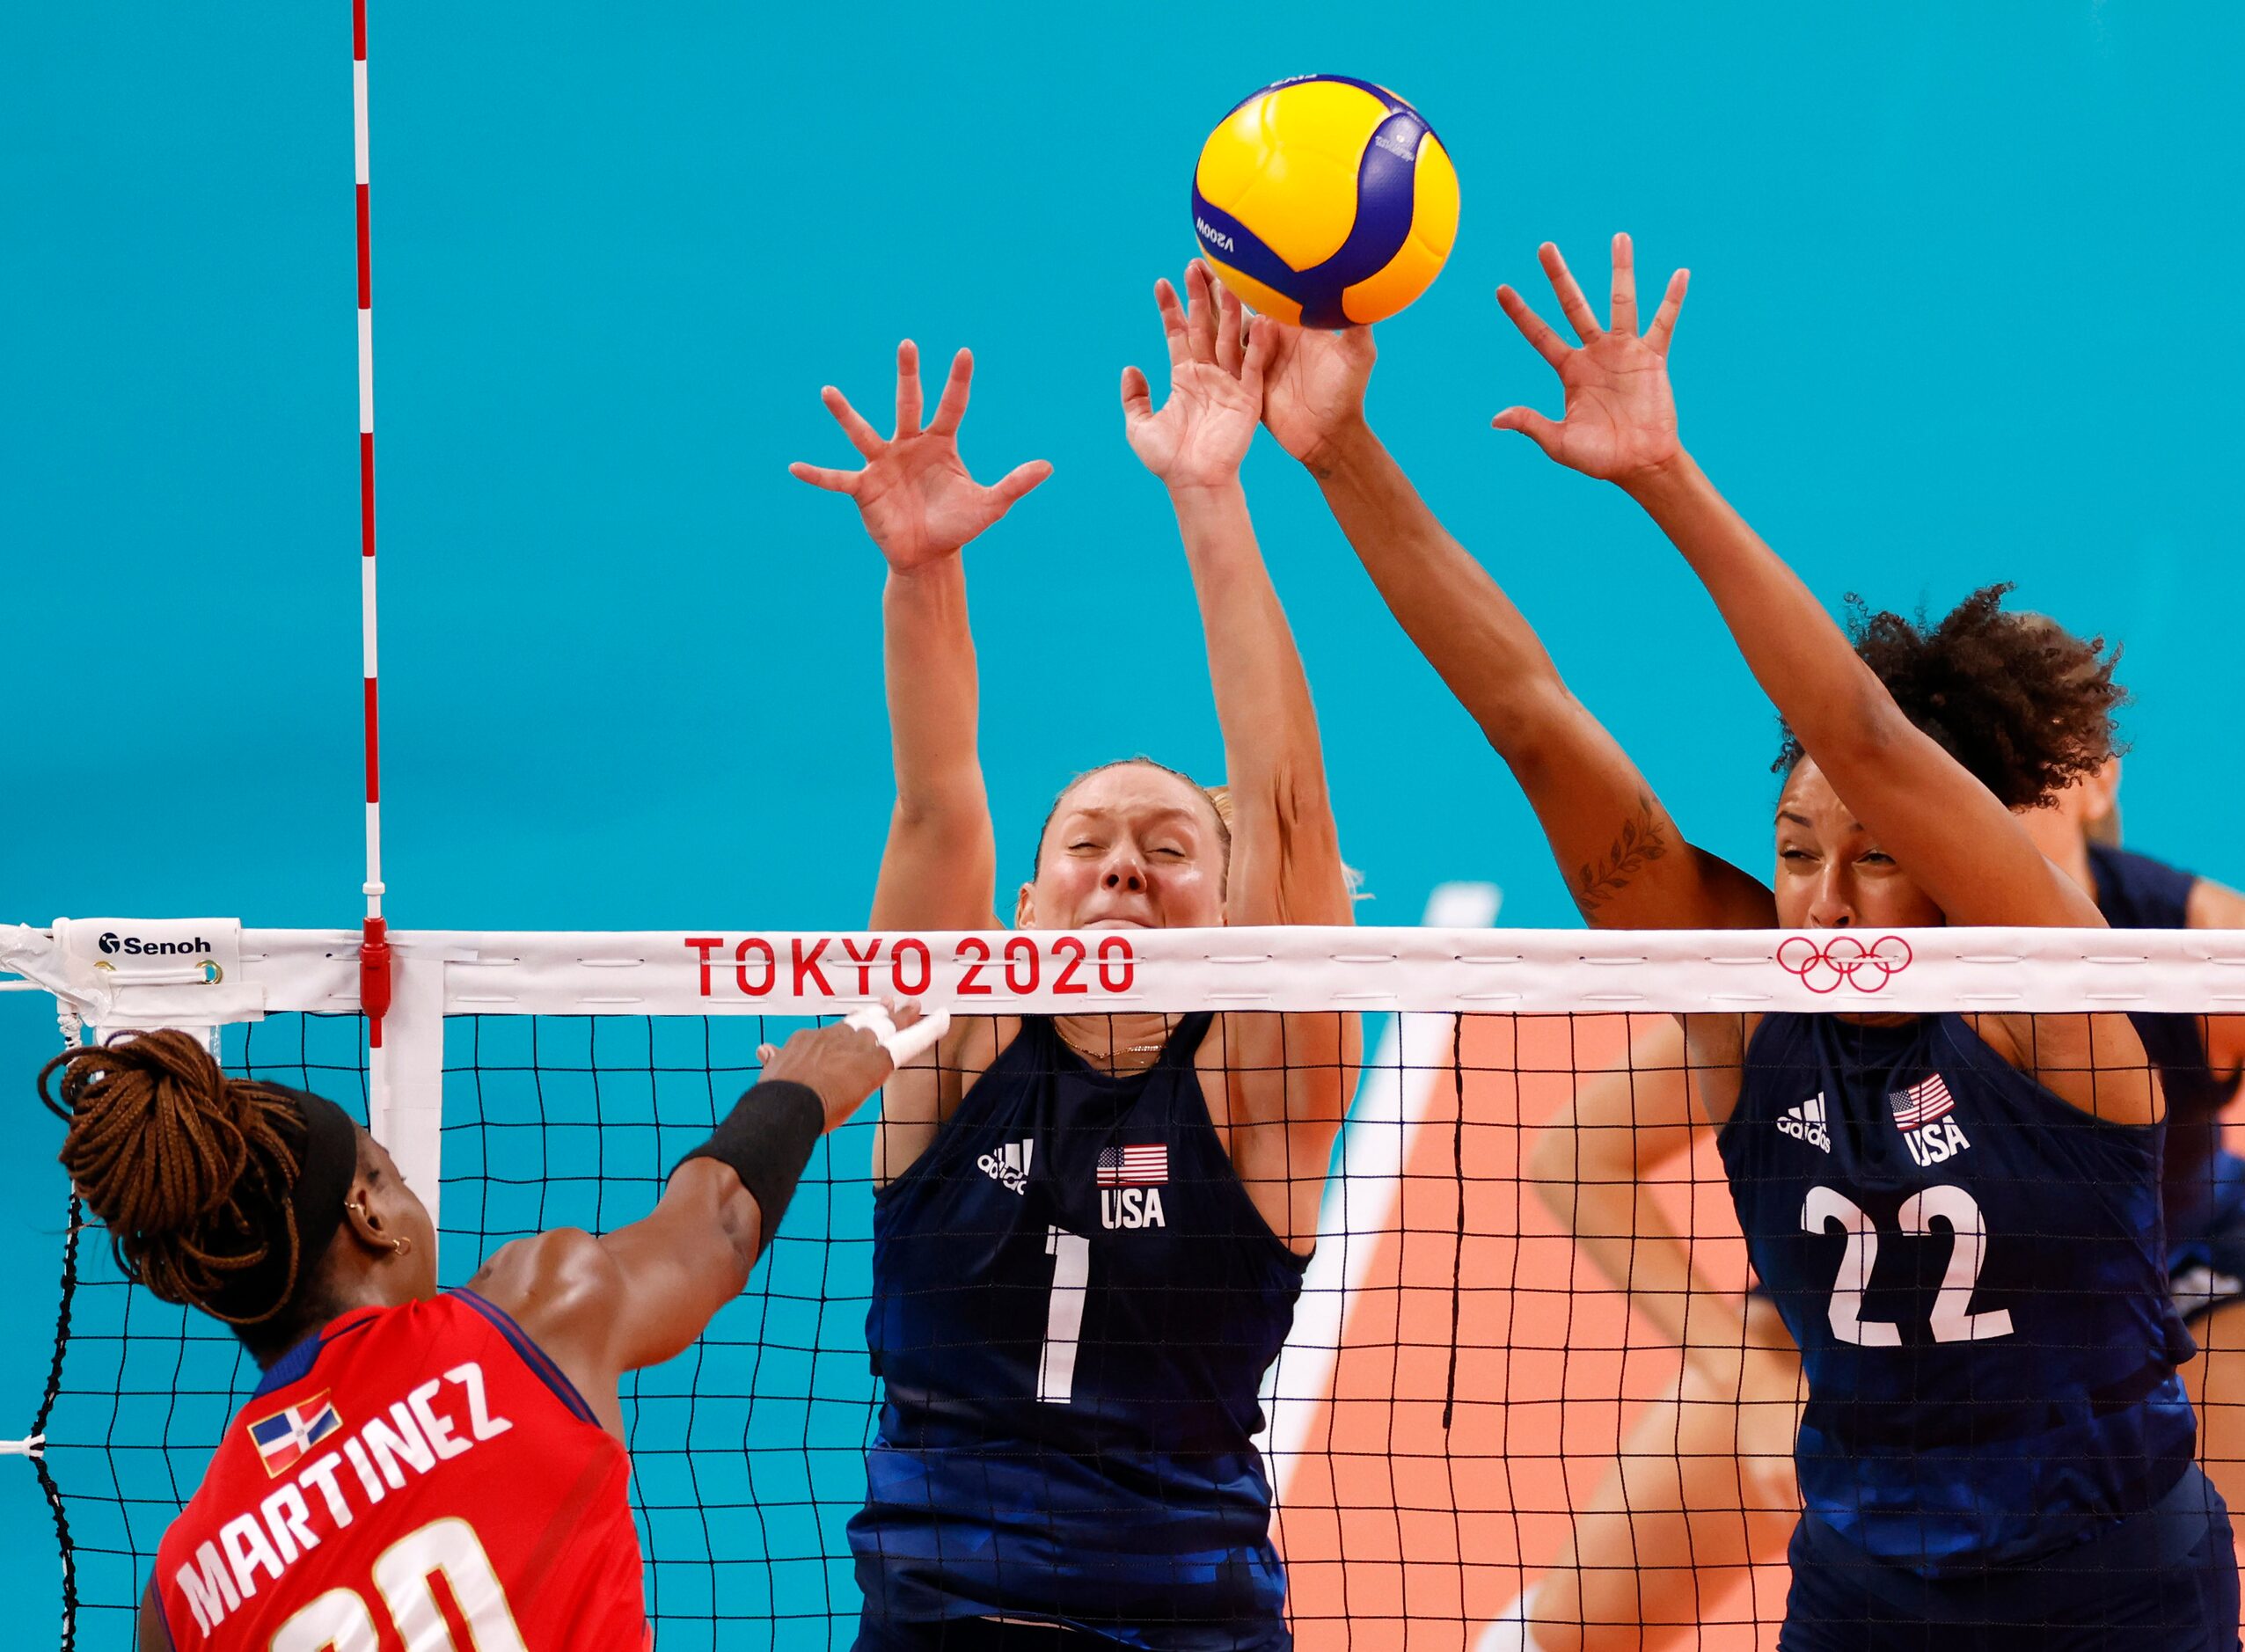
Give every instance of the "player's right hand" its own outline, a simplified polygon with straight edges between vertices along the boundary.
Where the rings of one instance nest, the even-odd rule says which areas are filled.
[[[819,1095],[826,1113],[826,1129],[832,1130],[848,1120],[895,1071],[891,1056],[871,1029],[838,1023],[796,1031],[781,1047],[760,1047],[764,1080],[785,1080],[806,1085]],[[918,1005],[905,1002],[889,1012],[895,1026],[900,1032],[922,1019]]]
[[[1377,353],[1371,326],[1356,326],[1332,332],[1299,327],[1258,318],[1255,327],[1271,329],[1270,357],[1264,371],[1262,420],[1282,448],[1316,474],[1324,474],[1336,449],[1364,422],[1364,400]]]
[[[867,464],[855,471],[793,463],[789,473],[812,486],[848,495],[856,501],[867,531],[896,572],[909,573],[952,554],[987,529],[1052,472],[1049,462],[1023,463],[989,487],[974,481],[958,454],[957,433],[968,405],[973,360],[966,349],[957,352],[932,420],[922,428],[922,395],[917,346],[908,339],[898,347],[895,431],[885,441],[833,385],[822,390],[823,403]]]

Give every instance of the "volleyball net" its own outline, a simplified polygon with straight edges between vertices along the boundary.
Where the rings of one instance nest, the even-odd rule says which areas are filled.
[[[1317,1234],[1283,1349],[1260,1382],[1288,1616],[1303,1647],[1523,1647],[1522,1600],[1563,1566],[1603,1504],[1674,1495],[1617,1468],[1627,1438],[1678,1384],[1683,1355],[1617,1283],[1631,1268],[1569,1235],[1604,1221],[1583,1190],[1613,1184],[1593,1127],[1551,1134],[1597,1082],[1630,1095],[1678,1084],[1675,1058],[1649,1055],[1677,1012],[2245,1013],[2245,936],[2136,932],[1916,932],[1891,936],[1510,932],[1470,928],[946,934],[399,932],[384,1046],[369,1055],[358,1005],[358,935],[91,919],[0,932],[0,966],[54,991],[75,1036],[166,1024],[208,1030],[230,1071],[318,1090],[367,1120],[438,1218],[442,1282],[463,1283],[507,1240],[559,1225],[607,1231],[647,1213],[671,1169],[757,1078],[757,1047],[886,994],[988,1018],[1188,1016],[1327,1020],[1349,1054],[1334,1076],[1353,1101],[1330,1162],[1289,1170],[1321,1186]],[[657,1645],[671,1649],[850,1645],[862,1599],[846,1525],[864,1505],[883,1392],[869,1360],[876,1106],[823,1141],[749,1289],[684,1356],[625,1379],[624,1408]],[[257,1377],[225,1328],[124,1284],[101,1229],[72,1204],[52,1380],[36,1405],[63,1565],[67,1644],[125,1647],[157,1541]],[[1750,1277],[1713,1137],[1664,1112],[1669,1140],[1626,1180],[1686,1245],[1706,1283],[1734,1302]],[[1769,1506],[1775,1553],[1741,1513],[1737,1542],[1696,1556],[1757,1564],[1678,1583],[1662,1605],[1710,1648],[1768,1645],[1783,1609],[1785,1506]],[[1221,1196],[1185,1137],[1108,1141],[1087,1164],[1102,1227],[1178,1225],[1181,1206]],[[1913,1157],[1985,1128],[1931,1091],[1894,1104]],[[1028,1190],[1061,1148],[1050,1143],[930,1169]],[[1908,1265],[1951,1283],[1973,1223],[1952,1210]],[[1883,1322],[1871,1258],[1857,1249],[1856,1324]],[[1676,1435],[1653,1454],[1675,1466],[1697,1448]],[[1803,1112],[1796,1140],[1830,1128]],[[2003,1274],[1986,1233],[1974,1254]]]

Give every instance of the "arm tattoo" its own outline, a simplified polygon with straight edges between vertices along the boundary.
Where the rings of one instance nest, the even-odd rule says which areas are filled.
[[[1650,796],[1641,793],[1636,816],[1625,820],[1608,853],[1598,863],[1583,863],[1577,871],[1573,895],[1580,911],[1589,918],[1628,885],[1634,876],[1668,852],[1666,826],[1656,818]]]

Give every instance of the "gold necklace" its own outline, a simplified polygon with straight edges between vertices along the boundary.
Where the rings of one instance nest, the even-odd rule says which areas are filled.
[[[1115,1057],[1122,1055],[1158,1054],[1166,1048],[1171,1031],[1165,1027],[1164,1036],[1156,1042],[1108,1047],[1104,1059],[1111,1065]],[[1088,1064],[1096,1060],[1093,1053],[1068,1035],[1064,1029],[1058,1029],[1057,1021],[1056,1026],[1064,1043]]]

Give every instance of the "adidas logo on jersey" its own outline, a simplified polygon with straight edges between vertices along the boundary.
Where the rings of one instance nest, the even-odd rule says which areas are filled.
[[[1002,1144],[995,1153],[984,1153],[977,1160],[978,1167],[987,1175],[1017,1195],[1025,1195],[1027,1180],[1034,1153],[1035,1141],[1031,1138]]]
[[[1806,1100],[1789,1108],[1776,1122],[1781,1133],[1811,1144],[1827,1154],[1831,1152],[1831,1141],[1827,1127],[1825,1095],[1820,1092]]]

